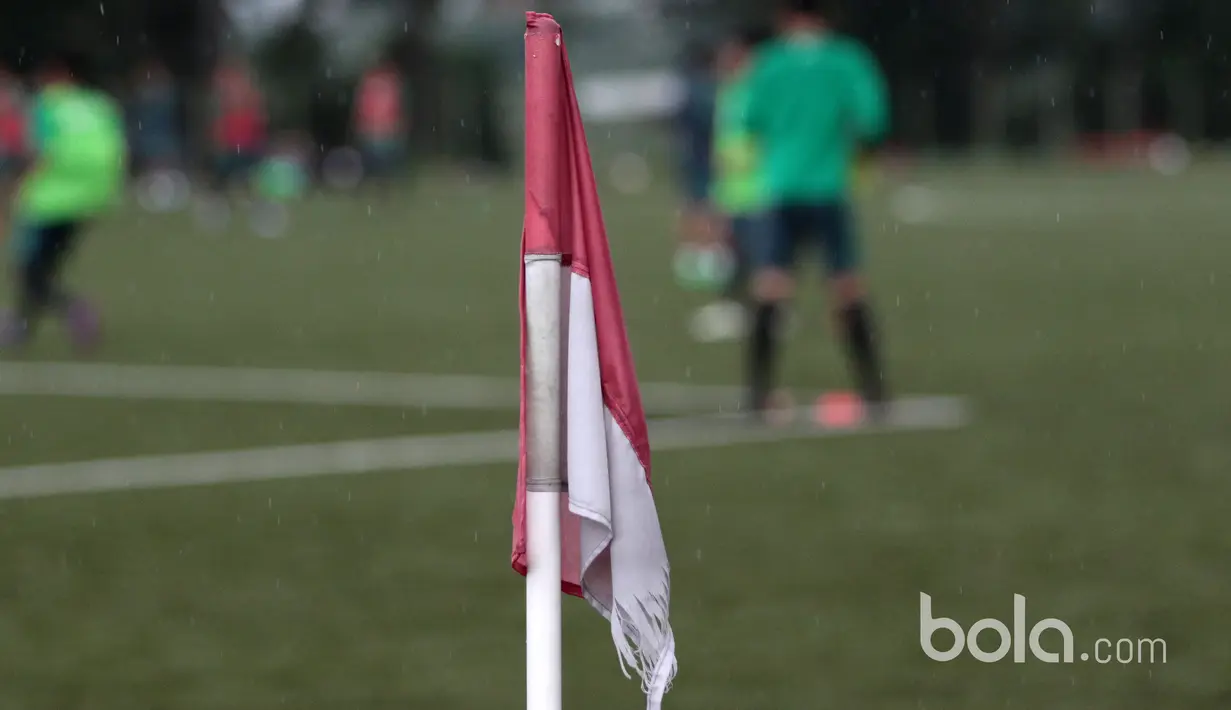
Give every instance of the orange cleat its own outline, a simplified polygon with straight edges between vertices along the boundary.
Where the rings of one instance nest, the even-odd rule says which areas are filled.
[[[821,427],[838,429],[845,428],[852,428],[862,424],[865,418],[865,408],[862,398],[852,392],[829,392],[819,396],[815,404],[813,414],[815,422]]]

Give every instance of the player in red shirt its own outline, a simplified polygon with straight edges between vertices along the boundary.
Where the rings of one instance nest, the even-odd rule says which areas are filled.
[[[29,145],[27,139],[27,113],[29,109],[26,93],[20,79],[6,68],[0,67],[0,197],[8,195],[11,187],[21,172],[29,156]]]
[[[368,175],[386,185],[393,171],[398,168],[405,154],[408,127],[406,90],[401,73],[393,61],[387,59],[365,73],[359,84],[354,104],[353,131],[360,150],[364,158],[365,168]]]
[[[259,164],[265,149],[267,134],[267,121],[263,96],[246,67],[238,62],[220,66],[215,76],[215,117],[213,129],[213,138],[215,154],[215,188],[223,192],[238,178],[247,177]]]

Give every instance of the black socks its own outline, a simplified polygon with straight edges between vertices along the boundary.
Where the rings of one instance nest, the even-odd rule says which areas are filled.
[[[841,310],[840,320],[856,384],[863,399],[873,405],[885,404],[888,396],[877,340],[870,310],[866,304],[859,301]],[[773,379],[783,308],[777,304],[760,304],[755,307],[750,335],[748,357],[749,409],[755,413],[763,412],[768,408]]]
[[[870,311],[866,304],[858,301],[841,311],[841,319],[848,351],[857,385],[863,398],[870,403],[881,404],[887,399],[886,386]]]
[[[773,370],[777,347],[779,305],[774,304],[758,304],[755,308],[751,332],[749,358],[748,364],[749,368],[748,378],[751,399],[749,406],[753,412],[763,412],[767,407],[772,385]]]

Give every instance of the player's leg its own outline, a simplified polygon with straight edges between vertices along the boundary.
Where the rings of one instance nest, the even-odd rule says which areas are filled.
[[[46,311],[54,307],[57,295],[53,286],[52,273],[58,260],[56,252],[56,241],[51,238],[56,230],[44,225],[23,225],[18,232],[15,255],[17,290],[13,329],[8,335],[12,340],[11,345],[26,341],[32,336]]]
[[[715,247],[724,250],[730,261],[721,298],[700,308],[693,317],[691,327],[694,337],[701,342],[721,342],[737,340],[743,337],[747,330],[749,293],[751,274],[749,248],[754,217],[749,216],[724,217],[726,227],[722,230],[725,237]]]
[[[844,201],[817,206],[815,210],[816,225],[828,271],[828,278],[835,320],[844,340],[856,382],[861,394],[868,403],[883,404],[888,398],[886,381],[875,322],[869,302],[865,281],[862,273],[858,241],[850,207]]]
[[[358,148],[363,168],[363,181],[364,185],[369,187],[379,183],[381,176],[381,166],[372,141],[366,137],[359,140]]]
[[[370,172],[375,188],[382,199],[388,199],[392,196],[394,176],[396,168],[398,146],[391,140],[371,140],[366,150],[369,156]]]
[[[5,314],[3,322],[0,326],[0,347],[9,348],[22,346],[28,341],[31,331],[29,320],[29,313],[33,308],[31,295],[29,291],[29,277],[31,262],[36,256],[38,244],[38,232],[18,220],[12,220],[8,238],[12,281],[15,291],[13,312]]]
[[[235,160],[233,153],[223,151],[216,154],[213,161],[211,179],[210,183],[213,192],[220,197],[224,197],[228,194],[230,185],[233,179]]]
[[[781,329],[779,322],[786,303],[792,298],[794,291],[794,265],[800,226],[796,209],[790,205],[771,210],[766,216],[762,231],[752,241],[753,274],[752,281],[752,323],[749,332],[747,363],[748,368],[749,406],[754,413],[765,414],[770,408]]]
[[[55,232],[51,235],[54,245],[54,259],[50,271],[49,304],[62,319],[67,327],[74,346],[81,350],[92,348],[97,342],[101,334],[101,324],[97,312],[87,299],[70,293],[63,285],[63,268],[77,245],[86,226],[83,222],[77,221],[57,225]]]
[[[417,154],[407,138],[399,138],[396,144],[396,152],[394,156],[395,173],[397,185],[404,191],[412,189],[417,183],[418,171]]]
[[[73,296],[62,286],[61,277],[63,267],[79,236],[81,224],[69,221],[40,226],[35,232],[35,242],[22,270],[18,317],[25,325],[27,336],[31,334],[43,316],[49,311],[63,318],[68,326],[75,345],[85,347],[92,345],[97,338],[99,329],[98,320],[92,308],[83,300]]]
[[[236,191],[250,197],[252,185],[252,173],[260,163],[260,155],[255,151],[244,147],[230,149],[220,153],[216,157],[213,184],[214,191],[221,197],[231,197]]]
[[[732,303],[738,304],[741,315],[741,332],[746,332],[752,319],[757,300],[753,297],[757,252],[766,238],[767,231],[772,228],[772,220],[762,214],[756,213],[738,218],[733,225],[733,254],[735,259],[733,273],[728,292],[728,297]],[[792,294],[778,306],[775,318],[778,339],[788,338],[793,332],[796,324],[790,301]]]
[[[727,300],[745,306],[749,303],[753,268],[752,251],[755,245],[757,222],[757,217],[750,215],[741,215],[731,218],[729,232],[729,246],[733,259],[732,273],[724,295]]]
[[[712,232],[713,219],[704,200],[688,199],[681,210],[677,229],[679,242],[682,247],[696,250],[708,245],[709,236]]]
[[[380,177],[379,186],[383,198],[390,199],[393,193],[393,187],[397,164],[397,147],[392,139],[380,141],[377,148]]]
[[[708,162],[704,156],[698,153],[685,156],[681,170],[682,191],[684,200],[677,229],[678,241],[682,246],[690,248],[700,248],[712,245],[715,229],[715,217],[711,208],[709,197],[712,176]],[[689,153],[697,152],[694,147]]]
[[[263,147],[246,148],[237,155],[236,176],[241,184],[241,193],[250,199],[257,197],[254,187],[254,177],[266,158],[267,154]]]

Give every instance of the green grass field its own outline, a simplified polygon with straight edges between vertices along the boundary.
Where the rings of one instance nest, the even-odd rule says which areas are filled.
[[[977,413],[971,426],[955,432],[877,435],[665,452],[655,455],[656,494],[673,566],[673,616],[681,666],[668,706],[679,710],[824,708],[938,710],[1223,710],[1231,704],[1227,593],[1231,588],[1231,238],[1231,168],[1210,164],[1176,177],[1023,166],[1011,170],[952,165],[920,169],[910,179],[931,188],[931,220],[900,225],[886,195],[870,200],[863,217],[874,286],[896,390],[968,396]],[[95,710],[513,708],[523,704],[523,586],[508,566],[514,469],[510,464],[0,501],[0,709]],[[444,173],[392,202],[324,196],[298,206],[283,239],[259,239],[241,227],[212,236],[195,229],[190,217],[126,214],[99,227],[73,266],[73,281],[105,306],[109,340],[95,359],[111,363],[514,376],[517,364],[516,284],[521,210],[520,185],[473,182]],[[0,395],[0,490],[15,466],[515,427],[515,410],[172,401]],[[678,291],[670,276],[673,199],[660,184],[643,196],[604,193],[606,216],[639,374],[647,382],[737,383],[740,346],[695,344],[682,326],[703,297]],[[919,592],[933,596],[936,613],[969,625],[988,615],[1011,624],[1014,593],[1026,595],[1028,623],[1055,616],[1072,626],[1079,655],[1100,639],[1165,639],[1166,662],[1061,665],[930,661],[919,644]],[[606,625],[580,600],[565,601],[566,704],[591,710],[640,707],[638,686],[620,675]],[[847,386],[844,363],[824,324],[824,300],[811,273],[800,307],[807,328],[789,347],[782,380],[812,390]],[[22,363],[71,360],[60,333],[49,327]]]

